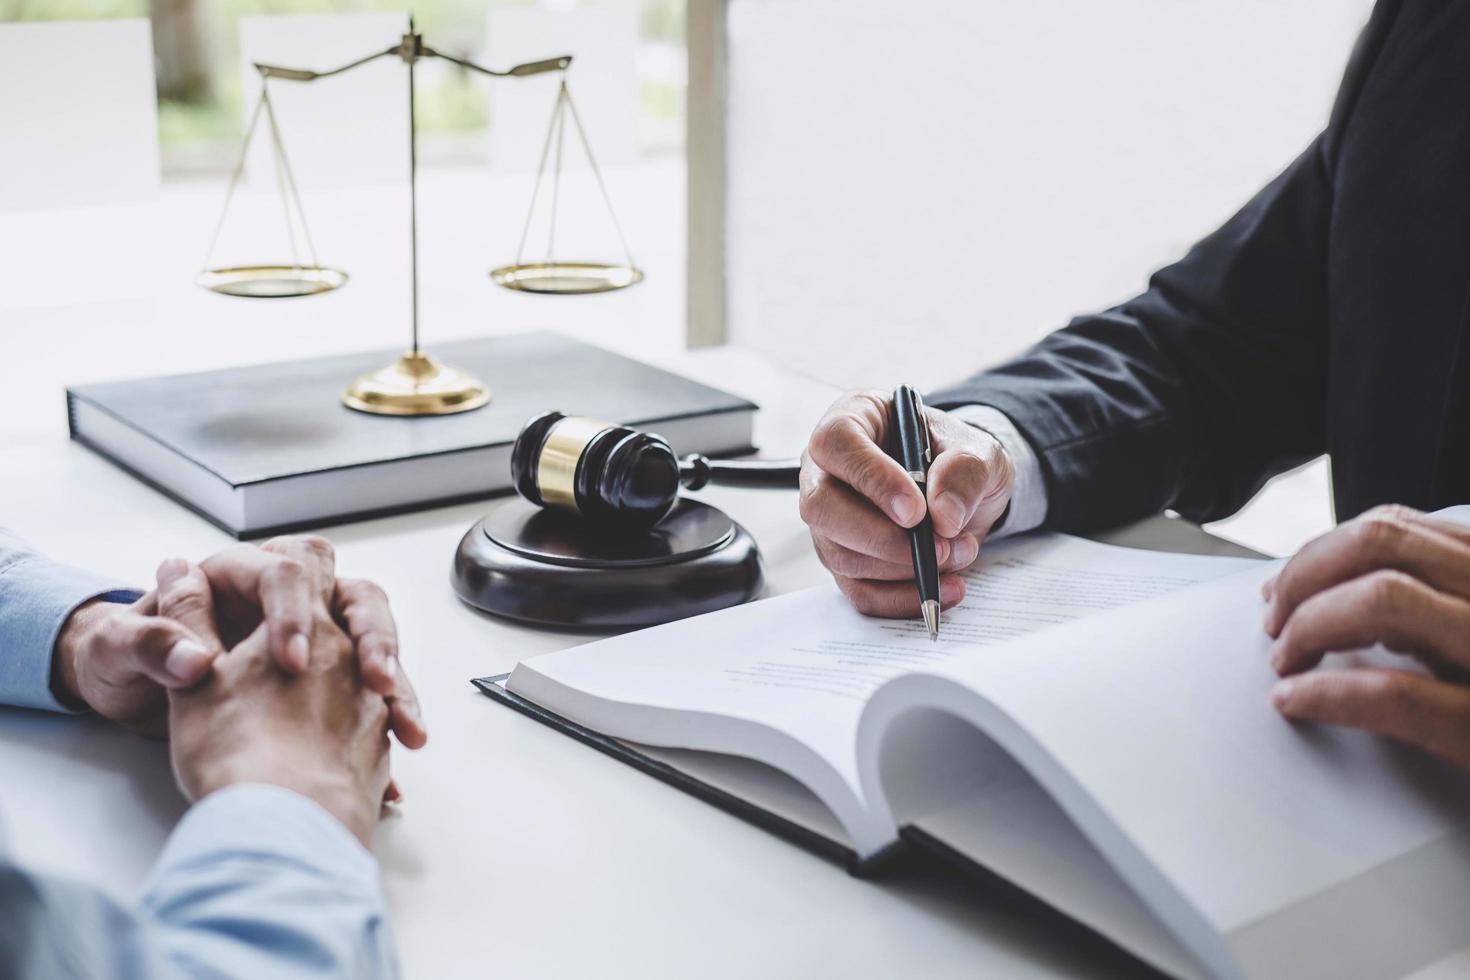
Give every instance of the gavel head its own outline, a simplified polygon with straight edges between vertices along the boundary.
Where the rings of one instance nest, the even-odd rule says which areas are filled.
[[[512,448],[511,467],[514,486],[522,497],[540,506],[571,511],[598,526],[609,529],[646,529],[656,524],[674,507],[680,488],[680,467],[673,449],[662,437],[598,420],[547,412],[530,419],[523,427]]]

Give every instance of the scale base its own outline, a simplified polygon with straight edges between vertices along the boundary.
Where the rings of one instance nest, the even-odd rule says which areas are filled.
[[[665,519],[648,531],[618,533],[601,530],[575,514],[537,507],[517,497],[498,506],[466,533],[455,556],[451,577],[456,594],[466,603],[502,617],[538,625],[581,630],[605,630],[648,626],[709,612],[755,599],[765,590],[760,554],[751,535],[716,507],[683,497]]]
[[[471,411],[489,403],[491,396],[489,388],[473,376],[454,368],[440,364],[421,352],[408,352],[391,365],[358,377],[342,395],[342,401],[348,408],[367,413],[392,416],[437,416]]]

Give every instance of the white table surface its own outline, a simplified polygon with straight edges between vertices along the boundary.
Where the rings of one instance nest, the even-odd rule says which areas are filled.
[[[431,744],[421,753],[396,752],[394,770],[406,797],[400,814],[382,826],[377,845],[407,977],[726,976],[1125,976],[1133,964],[1010,909],[1006,902],[939,876],[913,875],[883,887],[851,879],[834,866],[489,701],[470,688],[469,677],[508,671],[518,659],[583,641],[579,635],[534,630],[491,619],[460,604],[448,586],[449,562],[459,538],[485,507],[468,505],[329,529],[343,572],[375,579],[389,591],[400,626],[404,660],[419,689],[431,728]],[[99,882],[125,896],[135,889],[185,805],[173,787],[164,746],[142,740],[95,721],[13,711],[0,714],[0,812],[21,861]],[[7,434],[0,514],[53,554],[141,582],[164,556],[200,557],[228,543],[225,535],[66,439],[52,422],[63,413],[59,387],[37,407],[43,431]],[[683,369],[762,399],[773,408],[761,417],[761,443],[791,450],[831,393],[730,350],[684,358]],[[708,495],[750,528],[763,548],[774,592],[823,582],[789,493],[729,490]]]
[[[1009,977],[1136,977],[1137,963],[998,894],[934,869],[913,869],[881,885],[850,879],[841,869],[488,700],[470,687],[470,677],[509,671],[518,660],[585,641],[581,635],[535,630],[492,619],[459,603],[447,581],[454,547],[487,505],[472,504],[327,529],[344,574],[374,579],[388,590],[399,624],[405,665],[417,684],[432,735],[425,751],[395,751],[394,772],[406,797],[398,815],[383,824],[376,842],[406,977]],[[62,388],[73,383],[379,346],[387,329],[371,290],[283,305],[221,300],[188,287],[189,249],[145,233],[138,248],[158,246],[154,261],[182,274],[143,297],[68,290],[50,260],[65,258],[60,236],[41,243],[36,273],[54,284],[20,283],[20,301],[0,309],[0,520],[57,558],[109,572],[125,583],[147,583],[158,562],[173,555],[199,559],[231,542],[225,534],[66,439]],[[93,881],[123,897],[134,893],[185,805],[173,784],[165,747],[92,720],[0,709],[0,821],[21,862]],[[758,401],[757,442],[769,456],[792,455],[835,392],[740,351],[678,352],[677,290],[537,307],[495,295],[492,308],[627,350]],[[711,489],[705,495],[750,528],[764,552],[772,592],[826,582],[789,493]],[[85,227],[124,242],[127,228],[206,225],[212,201],[185,190],[148,212],[60,215],[57,236]],[[0,229],[10,264],[54,224],[29,215]],[[1209,546],[1198,531],[1170,521],[1145,529],[1149,540],[1172,535]],[[654,255],[649,265],[668,282],[677,281],[677,256]],[[473,318],[462,318],[449,335],[473,334]]]

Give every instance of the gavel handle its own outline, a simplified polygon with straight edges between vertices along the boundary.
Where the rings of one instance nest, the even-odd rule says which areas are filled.
[[[799,460],[712,460],[701,454],[691,454],[680,461],[680,481],[687,489],[698,490],[711,483],[728,486],[797,489],[800,466]]]

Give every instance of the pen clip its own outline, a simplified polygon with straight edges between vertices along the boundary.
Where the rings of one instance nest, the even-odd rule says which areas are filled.
[[[930,428],[922,398],[916,389],[910,389],[914,410],[914,416],[918,421],[923,451],[923,457],[926,467],[932,463],[933,458]]]

